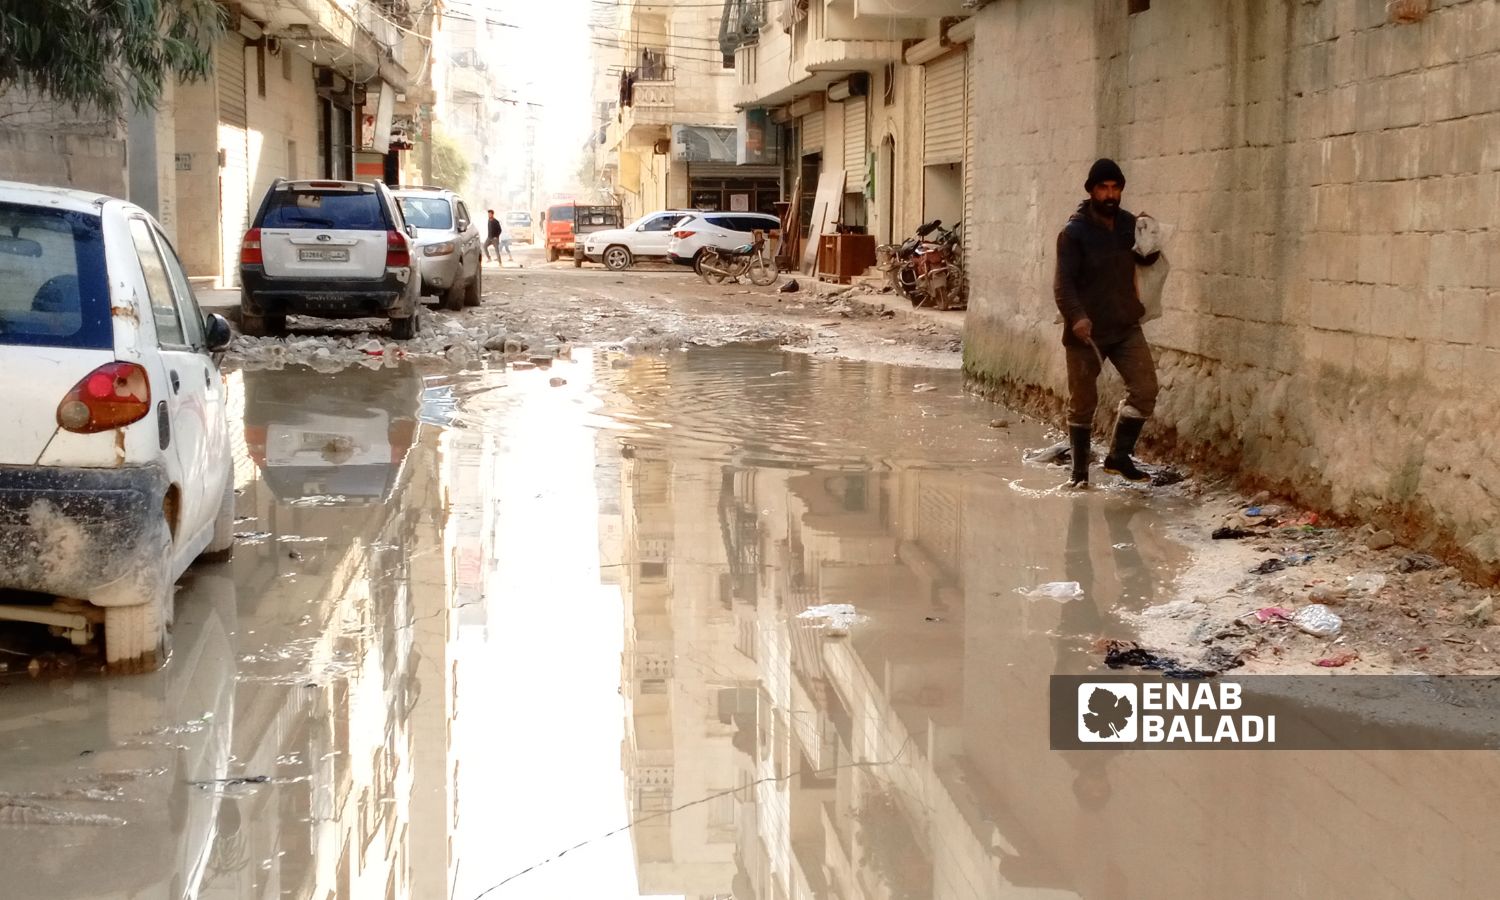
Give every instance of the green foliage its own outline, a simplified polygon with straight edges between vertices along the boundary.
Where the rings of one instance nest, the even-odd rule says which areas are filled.
[[[213,0],[34,0],[30,2],[6,2],[0,12],[0,88],[18,87],[70,105],[76,111],[89,106],[109,115],[120,116],[131,107],[155,107],[169,78],[196,80],[212,73],[214,43],[224,31],[225,13]]]
[[[432,158],[433,171],[429,174],[431,184],[463,192],[470,179],[471,173],[470,162],[456,141],[444,134],[434,133],[433,139]]]

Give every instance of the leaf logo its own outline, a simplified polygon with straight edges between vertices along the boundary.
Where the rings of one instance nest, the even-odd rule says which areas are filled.
[[[1078,687],[1078,739],[1082,742],[1134,742],[1137,737],[1137,686],[1129,683],[1083,683]]]

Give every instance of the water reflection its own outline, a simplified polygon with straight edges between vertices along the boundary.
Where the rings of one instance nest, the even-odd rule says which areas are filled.
[[[1467,784],[1498,785],[1495,761],[1472,754],[1303,754],[1288,752],[1055,753],[1048,749],[1048,678],[1091,669],[1094,637],[1122,632],[1114,610],[1139,606],[1172,590],[1185,555],[1164,533],[1172,502],[1115,489],[1076,495],[1039,490],[1053,474],[1023,467],[1014,442],[982,457],[995,440],[949,376],[729,351],[688,360],[640,361],[618,374],[613,405],[646,424],[623,437],[622,490],[625,547],[627,744],[625,758],[641,893],[733,898],[1126,897],[1305,894],[1313,884],[1350,895],[1472,895],[1497,874],[1495,860],[1461,853],[1467,839],[1451,813],[1473,808]],[[869,619],[842,639],[818,631],[797,613],[827,603],[850,603]],[[1373,860],[1361,847],[1414,841],[1442,857]],[[1026,588],[1051,581],[1078,581],[1083,597],[1067,602],[1023,596]],[[1463,820],[1493,836],[1488,817]],[[936,383],[938,391],[913,392],[916,381]]]

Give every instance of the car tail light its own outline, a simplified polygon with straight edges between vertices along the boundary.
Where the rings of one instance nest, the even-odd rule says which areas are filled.
[[[261,240],[261,232],[259,228],[251,228],[245,235],[243,239],[240,254],[240,263],[256,265],[263,264],[263,260]]]
[[[151,410],[149,379],[145,369],[135,363],[113,362],[99,367],[87,375],[71,389],[58,406],[57,419],[59,426],[69,432],[86,434],[105,431],[131,424],[144,418]]]
[[[410,249],[405,235],[398,231],[392,230],[387,232],[387,244],[386,267],[408,267],[411,262]]]
[[[690,230],[680,230],[673,232],[673,237],[679,239],[686,239],[694,236],[698,232]]]

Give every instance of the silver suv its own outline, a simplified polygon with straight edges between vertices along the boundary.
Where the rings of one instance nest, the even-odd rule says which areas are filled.
[[[392,191],[407,222],[417,228],[415,253],[421,270],[422,294],[440,296],[443,308],[453,310],[480,305],[482,289],[481,237],[465,202],[453,191],[438,187],[402,186]]]
[[[412,252],[419,232],[405,222],[390,191],[383,184],[325,180],[295,181],[277,180],[267,193],[242,243],[239,270],[241,281],[241,329],[248,335],[283,333],[288,313],[330,318],[386,317],[390,320],[392,337],[403,341],[417,334],[421,279]]]

